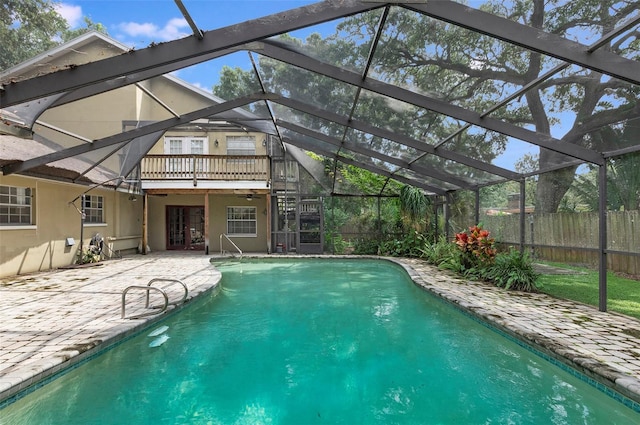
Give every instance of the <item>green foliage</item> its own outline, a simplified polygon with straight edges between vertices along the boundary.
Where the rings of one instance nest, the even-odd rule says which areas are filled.
[[[354,249],[353,253],[360,255],[378,255],[380,248],[380,243],[376,240],[372,238],[357,238],[354,242]]]
[[[77,37],[90,31],[96,31],[108,35],[107,29],[103,24],[99,23],[95,23],[89,18],[85,16],[83,19],[85,26],[73,30],[71,29],[67,29],[62,33],[61,37],[63,42],[69,41]]]
[[[88,249],[84,250],[78,257],[77,264],[81,264],[96,263],[102,260],[100,249],[96,246],[91,245]]]
[[[457,245],[448,241],[442,236],[436,243],[427,243],[421,250],[421,255],[425,260],[441,269],[448,270],[458,273],[463,273],[462,260],[462,252],[457,246]]]
[[[404,185],[400,190],[400,209],[403,214],[404,221],[406,226],[418,230],[424,228],[425,224],[425,218],[428,206],[428,202],[423,190],[409,185]]]
[[[614,158],[609,160],[607,170],[607,207],[612,210],[635,210],[640,209],[640,153],[636,152],[620,157]],[[585,209],[592,211],[598,211],[599,201],[598,171],[594,166],[588,173],[578,176],[570,191],[582,201]]]
[[[380,254],[383,255],[399,257],[420,257],[422,254],[422,250],[426,243],[425,236],[421,233],[415,230],[412,230],[405,234],[402,239],[394,238],[380,244]]]
[[[52,48],[58,44],[55,40],[68,26],[65,20],[56,12],[53,2],[46,0],[3,0],[0,6],[0,40],[2,40],[2,47],[0,51],[0,70],[4,70],[33,57],[42,52]]]
[[[345,254],[348,246],[348,243],[344,240],[340,234],[332,234],[325,236],[325,246],[324,250],[332,253],[337,255],[341,254]]]
[[[345,184],[353,189],[354,193],[373,194],[377,194],[381,193],[387,184],[389,178],[378,175],[362,168],[351,165],[347,165],[340,163],[338,175],[338,178],[342,180],[341,183]]]
[[[484,274],[484,277],[500,287],[527,292],[537,292],[538,288],[537,282],[540,275],[534,270],[532,261],[526,252],[522,253],[512,248],[508,253],[500,253],[496,256],[492,265],[490,265]]]
[[[260,86],[254,72],[248,70],[246,71],[238,67],[231,67],[224,65],[220,72],[220,83],[212,88],[214,95],[226,100],[231,100],[241,96],[250,94],[259,90]]]
[[[508,289],[531,292],[536,292],[538,288],[537,282],[539,275],[534,269],[530,257],[515,250],[511,250],[507,253],[496,254],[488,231],[482,230],[480,226],[473,226],[468,233],[462,232],[456,235],[456,242],[452,243],[443,238],[432,244],[427,244],[421,249],[422,257],[428,262],[442,269],[449,270],[469,278],[491,281],[497,286]]]
[[[43,52],[92,30],[99,31],[107,35],[107,31],[103,24],[93,22],[88,17],[84,17],[85,26],[77,29],[70,29],[65,19],[56,11],[54,2],[49,0],[3,0],[0,6],[0,40],[2,40],[2,47],[0,51],[0,70],[4,70],[27,60]]]
[[[460,232],[455,235],[455,242],[462,253],[462,258],[463,274],[468,277],[474,277],[478,278],[483,277],[486,270],[493,262],[496,254],[495,243],[495,239],[490,237],[490,232],[482,228],[482,225],[477,225],[469,228],[468,232]]]

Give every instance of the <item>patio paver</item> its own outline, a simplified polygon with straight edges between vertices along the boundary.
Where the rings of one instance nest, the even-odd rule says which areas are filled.
[[[220,273],[211,266],[208,257],[191,253],[158,253],[145,256],[140,255],[102,262],[99,266],[59,270],[0,279],[0,401],[5,399],[72,364],[160,319],[161,315],[138,319],[121,319],[121,303],[123,290],[130,285],[145,285],[153,278],[170,278],[182,280],[190,288],[188,301],[214,288],[220,280]],[[144,297],[142,291],[127,293],[127,317],[144,312]],[[171,300],[182,298],[183,291],[179,285],[163,283],[159,285],[165,289]],[[162,300],[157,294],[156,304]]]

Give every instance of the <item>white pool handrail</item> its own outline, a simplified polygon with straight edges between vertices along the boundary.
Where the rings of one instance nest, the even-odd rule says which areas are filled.
[[[222,256],[224,252],[222,244],[223,238],[223,237],[227,239],[239,253],[241,259],[243,254],[241,250],[226,234],[222,233],[221,235],[220,233],[220,252]]]

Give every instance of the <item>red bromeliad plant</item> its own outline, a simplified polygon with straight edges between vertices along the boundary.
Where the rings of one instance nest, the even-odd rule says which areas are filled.
[[[492,263],[496,254],[496,250],[494,247],[495,239],[490,237],[490,232],[486,230],[482,229],[481,225],[476,225],[469,228],[468,232],[461,232],[456,234],[456,244],[463,253],[464,258],[469,262],[466,266],[471,266],[478,265],[485,266]]]

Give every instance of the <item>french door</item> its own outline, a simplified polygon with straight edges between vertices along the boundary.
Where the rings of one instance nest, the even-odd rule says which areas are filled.
[[[167,250],[204,250],[205,245],[204,218],[204,206],[167,206],[166,214],[167,220]]]

